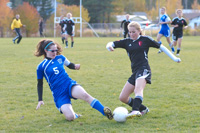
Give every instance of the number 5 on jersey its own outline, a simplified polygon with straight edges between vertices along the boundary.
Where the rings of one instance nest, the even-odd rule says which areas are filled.
[[[55,67],[53,69],[55,74],[59,74],[59,70],[56,70],[59,68]]]

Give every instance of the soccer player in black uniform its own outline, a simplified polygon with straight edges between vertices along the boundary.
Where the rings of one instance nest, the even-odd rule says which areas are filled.
[[[127,29],[128,24],[132,21],[129,19],[129,14],[126,14],[126,19],[124,19],[121,23],[121,29],[124,23],[124,30],[123,33],[125,39],[126,37],[127,33],[129,37],[128,31],[128,27]]]
[[[150,47],[159,48],[171,58],[176,62],[181,62],[180,58],[175,57],[164,45],[160,44],[152,39],[151,37],[141,35],[142,33],[141,27],[139,23],[132,21],[128,26],[128,27],[130,38],[126,38],[122,40],[119,41],[109,42],[106,47],[109,51],[114,51],[114,48],[122,48],[126,50],[128,54],[129,58],[131,62],[132,74],[131,76],[126,83],[119,97],[120,101],[127,104],[132,107],[132,112],[127,115],[127,118],[131,118],[137,116],[141,116],[149,112],[148,108],[142,104],[143,98],[143,92],[145,87],[147,83],[151,85],[151,70],[148,61],[148,52]],[[134,99],[130,97],[131,93],[135,92],[135,97]]]
[[[64,20],[64,25],[63,29],[65,32],[65,38],[66,48],[68,48],[68,36],[71,36],[71,47],[73,47],[74,42],[73,38],[75,34],[74,35],[75,31],[74,33],[75,29],[75,24],[73,20],[72,19],[72,14],[70,13],[67,14],[67,19]]]
[[[40,37],[44,37],[43,33],[43,29],[44,25],[43,27],[44,21],[43,23],[43,19],[42,17],[39,21],[39,24],[38,22],[39,27]]]
[[[65,34],[63,33],[65,33],[63,29],[64,27],[64,17],[62,15],[60,18],[60,23],[59,24],[61,28],[61,36],[62,38],[61,39],[63,44],[64,44],[65,38]]]
[[[177,44],[177,40],[178,42],[177,51],[176,55],[180,56],[179,55],[181,48],[181,44],[183,36],[183,29],[186,29],[188,27],[187,24],[186,20],[182,17],[182,11],[181,9],[177,9],[176,13],[177,15],[177,17],[173,18],[171,25],[174,27],[172,36],[173,42],[172,47],[176,46]]]

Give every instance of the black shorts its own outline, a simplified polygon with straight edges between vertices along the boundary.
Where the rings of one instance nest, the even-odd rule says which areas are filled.
[[[128,80],[129,83],[135,86],[135,81],[140,78],[144,78],[147,82],[149,84],[151,84],[151,70],[149,69],[143,68],[141,68],[137,70],[133,72],[133,73],[129,79]]]
[[[176,32],[172,34],[172,39],[173,41],[177,41],[179,39],[177,38],[182,38],[183,37],[183,33],[176,33]]]
[[[72,36],[74,36],[74,34],[72,34],[72,30],[67,30],[66,29],[65,34]]]

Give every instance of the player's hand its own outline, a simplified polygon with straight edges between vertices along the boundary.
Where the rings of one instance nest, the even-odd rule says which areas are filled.
[[[37,111],[39,109],[41,105],[44,105],[44,102],[43,101],[39,101],[37,106],[36,109]]]
[[[114,51],[114,49],[111,45],[109,48],[110,51]]]
[[[80,68],[80,64],[75,64],[75,70],[79,70]]]

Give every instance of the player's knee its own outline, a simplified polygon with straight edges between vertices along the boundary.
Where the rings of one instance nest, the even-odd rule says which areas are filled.
[[[122,95],[120,95],[119,98],[120,101],[124,103],[126,103],[127,99],[127,98]]]

